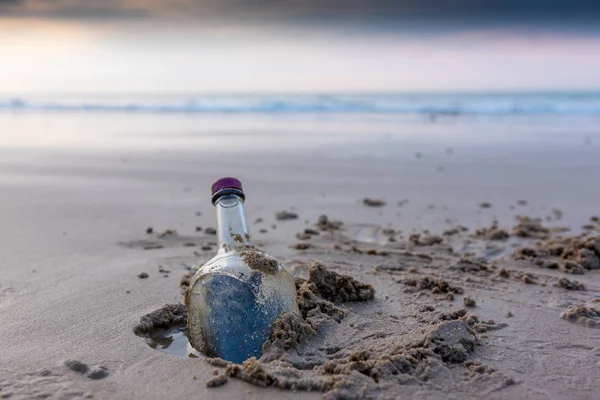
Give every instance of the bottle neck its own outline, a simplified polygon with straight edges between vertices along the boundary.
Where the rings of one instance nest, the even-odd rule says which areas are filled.
[[[227,194],[218,198],[215,203],[217,214],[217,228],[219,252],[224,252],[233,250],[238,246],[249,245],[250,233],[247,225],[243,208],[243,202],[242,198],[234,194]]]

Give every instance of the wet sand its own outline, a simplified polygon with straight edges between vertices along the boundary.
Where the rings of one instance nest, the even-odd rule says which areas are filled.
[[[599,148],[575,143],[537,147],[537,143],[486,151],[485,157],[476,156],[478,146],[454,143],[452,157],[443,150],[451,145],[380,140],[363,146],[349,146],[341,153],[292,150],[282,156],[281,150],[209,154],[180,150],[88,154],[20,148],[2,159],[0,213],[2,250],[0,268],[0,396],[15,398],[163,398],[199,396],[205,398],[341,398],[354,395],[387,398],[476,398],[594,398],[600,387],[598,333],[600,270],[595,270],[596,242],[585,239],[598,237],[598,198]],[[215,219],[208,192],[212,178],[238,174],[248,189],[247,213],[255,244],[285,262],[293,276],[307,280],[317,259],[328,270],[373,287],[374,297],[360,301],[316,288],[312,301],[328,302],[327,312],[303,315],[310,326],[299,337],[280,336],[285,343],[271,346],[266,359],[239,366],[169,355],[152,347],[133,331],[143,316],[167,304],[182,303],[180,281],[191,265],[208,260],[215,253]],[[281,321],[280,330],[285,332],[303,321]],[[297,218],[276,218],[280,211],[297,214]],[[218,161],[227,155],[232,162],[227,167]],[[444,172],[435,169],[443,161]]]

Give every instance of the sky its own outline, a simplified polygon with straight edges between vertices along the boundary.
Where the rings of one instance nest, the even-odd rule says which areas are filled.
[[[600,90],[600,1],[581,0],[296,0],[0,0],[0,95],[121,93],[230,92],[345,92],[575,90]]]

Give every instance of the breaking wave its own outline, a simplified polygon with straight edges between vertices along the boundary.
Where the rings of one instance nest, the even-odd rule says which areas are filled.
[[[19,112],[67,112],[112,113],[187,113],[191,114],[242,113],[288,114],[295,113],[361,113],[466,115],[600,115],[600,93],[560,94],[413,94],[349,95],[262,95],[258,96],[240,95],[162,97],[112,97],[108,96],[93,98],[18,98],[0,99],[0,110]]]

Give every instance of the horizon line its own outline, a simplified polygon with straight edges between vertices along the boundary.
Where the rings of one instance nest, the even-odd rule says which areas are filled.
[[[496,95],[517,94],[600,94],[600,87],[588,89],[574,88],[575,89],[559,88],[537,89],[472,89],[462,90],[446,89],[434,90],[430,89],[416,90],[370,90],[358,91],[332,90],[326,91],[312,90],[300,91],[296,90],[290,91],[264,90],[242,91],[224,91],[180,90],[158,91],[154,90],[146,91],[103,91],[91,92],[87,91],[49,92],[0,93],[0,97],[7,99],[17,99],[32,96],[48,97],[61,96],[109,96],[122,97],[142,95],[147,96],[228,96],[277,95],[295,96],[310,95],[346,95],[350,96],[359,95],[411,95],[415,94],[450,95],[489,94]]]

